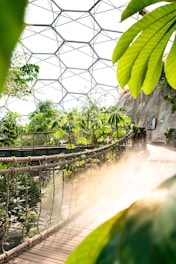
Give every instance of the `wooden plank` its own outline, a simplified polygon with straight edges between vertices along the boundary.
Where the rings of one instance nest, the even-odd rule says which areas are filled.
[[[54,264],[58,263],[59,264],[64,263],[68,256],[74,249],[83,239],[88,234],[92,231],[92,229],[87,227],[87,224],[85,220],[85,216],[83,215],[84,216],[80,217],[69,224],[65,227],[61,229],[60,230],[34,246],[27,251],[23,253],[19,256],[14,259],[9,261],[8,263],[11,264],[17,263],[19,264],[23,263],[24,264],[36,263],[36,264],[40,263],[45,264],[45,263],[50,264]]]

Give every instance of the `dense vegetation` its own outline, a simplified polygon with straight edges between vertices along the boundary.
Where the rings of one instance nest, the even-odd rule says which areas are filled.
[[[35,111],[29,114],[29,122],[24,127],[20,122],[20,115],[16,113],[10,112],[6,113],[4,117],[0,120],[1,122],[0,128],[1,136],[0,142],[1,146],[10,145],[10,146],[29,145],[33,145],[32,137],[30,133],[38,133],[38,137],[40,136],[38,144],[43,145],[50,144],[59,145],[62,143],[66,143],[68,148],[73,148],[77,145],[82,144],[82,145],[93,144],[102,144],[111,143],[118,140],[119,137],[126,133],[126,131],[130,129],[131,119],[125,115],[124,111],[115,106],[106,108],[99,107],[91,102],[89,107],[78,110],[77,109],[73,109],[67,112],[58,110],[52,101],[48,101],[39,102]],[[49,140],[49,143],[42,133],[47,132],[52,134]],[[20,135],[25,132],[30,134],[21,142]]]

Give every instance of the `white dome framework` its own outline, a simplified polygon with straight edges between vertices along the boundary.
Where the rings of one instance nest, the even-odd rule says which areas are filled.
[[[75,107],[83,106],[90,99],[102,106],[114,105],[118,100],[119,89],[116,77],[116,67],[112,65],[111,59],[112,53],[117,41],[123,32],[136,21],[136,17],[127,19],[124,23],[119,23],[121,14],[128,2],[123,0],[89,0],[85,1],[79,0],[30,0],[27,9],[25,21],[26,27],[21,37],[21,40],[16,50],[25,57],[26,63],[37,64],[40,68],[40,72],[37,80],[34,84],[34,93],[25,102],[21,101],[21,107],[18,111],[19,102],[15,103],[17,99],[9,98],[8,109],[12,111],[20,112],[25,115],[35,110],[35,107],[39,100],[52,100],[61,109],[69,109]]]

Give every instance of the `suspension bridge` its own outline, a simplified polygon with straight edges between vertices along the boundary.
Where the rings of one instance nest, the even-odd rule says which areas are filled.
[[[1,185],[5,186],[0,196],[1,202],[1,246],[0,263],[20,264],[39,263],[64,263],[68,256],[83,239],[88,234],[100,224],[120,210],[128,206],[134,201],[142,197],[153,189],[161,182],[176,173],[176,166],[175,162],[176,154],[175,149],[169,149],[165,146],[149,145],[145,148],[138,147],[132,150],[132,134],[129,134],[117,142],[103,147],[75,153],[52,155],[47,156],[13,157],[0,157],[1,167]]]

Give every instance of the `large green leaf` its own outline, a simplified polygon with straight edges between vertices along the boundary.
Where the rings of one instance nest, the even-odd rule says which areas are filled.
[[[169,53],[169,54],[166,59],[165,68],[166,77],[168,81],[171,86],[172,87],[176,89],[176,80],[175,76],[176,72],[176,38],[175,38],[170,52]]]
[[[153,16],[152,12],[145,17],[140,21],[144,22],[141,25],[141,33],[133,43],[126,51],[122,56],[119,61],[118,66],[117,74],[120,86],[122,87],[126,84],[127,84],[130,78],[133,65],[140,53],[148,42],[152,40],[153,36],[155,36],[158,32],[160,30],[166,25],[166,30],[168,29],[166,24],[174,17],[175,19],[176,10],[174,10],[174,13],[172,8],[167,8],[166,6],[161,9],[161,11]],[[146,17],[151,19],[150,20],[150,24],[151,23],[146,29],[145,24]],[[154,39],[157,40],[155,41],[160,40],[160,36]],[[175,3],[175,7],[176,9],[176,5]],[[161,13],[163,14],[161,17]]]
[[[28,1],[26,0],[15,0],[17,1],[11,0],[0,0],[0,34],[1,38],[0,45],[0,94],[2,91],[2,87],[4,83],[8,69],[10,65],[10,59],[13,51],[19,38],[21,33],[24,28],[24,23],[23,21],[25,9],[26,6]]]
[[[113,53],[113,62],[119,60],[117,68],[117,76],[119,83],[122,88],[127,84],[128,84],[131,92],[134,97],[137,97],[142,87],[144,81],[144,90],[146,94],[153,90],[159,75],[161,71],[161,66],[160,57],[162,57],[165,47],[170,36],[175,29],[176,13],[176,3],[171,4],[163,6],[158,8],[152,12],[149,13],[134,25],[125,33],[122,36],[117,44]],[[157,63],[154,63],[156,70],[156,76],[147,89],[146,83],[150,83],[144,78],[150,79],[149,73],[153,71],[154,67],[152,65],[152,71],[149,67],[151,67],[151,63],[150,56],[157,57]],[[158,50],[154,50],[157,46]]]
[[[101,225],[88,236],[73,252],[66,261],[65,264],[96,264],[98,260],[99,256],[101,252],[111,239],[112,239],[113,241],[114,237],[117,243],[117,237],[118,235],[121,231],[124,225],[128,209],[122,211],[109,220],[103,224]]]
[[[147,73],[146,71],[145,79],[143,83],[142,89],[144,92],[144,93],[148,95],[149,94],[153,91],[154,88],[157,84],[160,78],[163,67],[163,60],[162,56],[166,45],[171,34],[174,29],[172,27],[172,29],[167,32],[167,33],[163,38],[156,46],[153,51],[149,59],[148,64]]]
[[[139,33],[147,28],[152,25],[153,22],[157,20],[155,19],[159,19],[171,12],[172,12],[173,9],[168,6],[165,6],[164,9],[160,7],[153,11],[148,14],[136,23],[131,26],[126,32],[124,32],[117,43],[112,55],[112,62],[114,63],[118,61],[121,56],[122,56],[129,46],[133,41],[133,40]]]
[[[157,52],[161,54],[160,56],[162,57],[164,50],[165,47],[170,36],[174,30],[175,28],[175,24],[174,26],[176,11],[175,14],[173,18],[169,20],[169,23],[166,18],[167,17],[164,17],[166,21],[164,26],[163,22],[162,25],[163,26],[159,28],[161,29],[156,30],[154,35],[149,40],[141,50],[138,55],[133,65],[129,82],[128,81],[129,88],[131,92],[134,97],[137,97],[143,85],[144,78],[146,81],[146,73],[148,66],[149,59],[154,50],[156,46],[160,47],[159,51]],[[163,39],[169,30],[169,34],[167,34],[167,41],[165,42],[164,43]],[[146,93],[150,88],[151,91],[151,85],[145,89]],[[161,42],[163,46],[161,48]],[[171,17],[172,17],[174,13],[173,13]],[[160,45],[156,44],[160,43]],[[154,24],[153,27],[155,26]],[[162,49],[162,54],[161,52]]]
[[[164,0],[139,0],[141,1],[137,0],[131,0],[128,5],[126,9],[123,11],[121,19],[122,21],[129,17],[130,16],[136,13],[137,12],[141,11],[141,10],[150,5],[155,4],[161,2],[165,1]],[[166,3],[167,2],[176,2],[176,0],[165,0]]]
[[[175,208],[176,202],[176,176],[171,179],[167,181],[154,191],[150,195],[144,199],[133,204],[130,209],[126,222],[121,235],[120,242],[120,264],[172,264],[176,263],[176,212]]]
[[[176,200],[176,176],[175,176],[166,181],[144,198],[134,203],[128,208],[122,211],[99,227],[88,236],[67,259],[66,264],[114,264],[176,264],[176,212],[175,208]]]
[[[120,261],[118,249],[120,241],[120,233],[117,233],[116,235],[112,237],[112,238],[102,250],[96,262],[96,264],[120,264]]]

